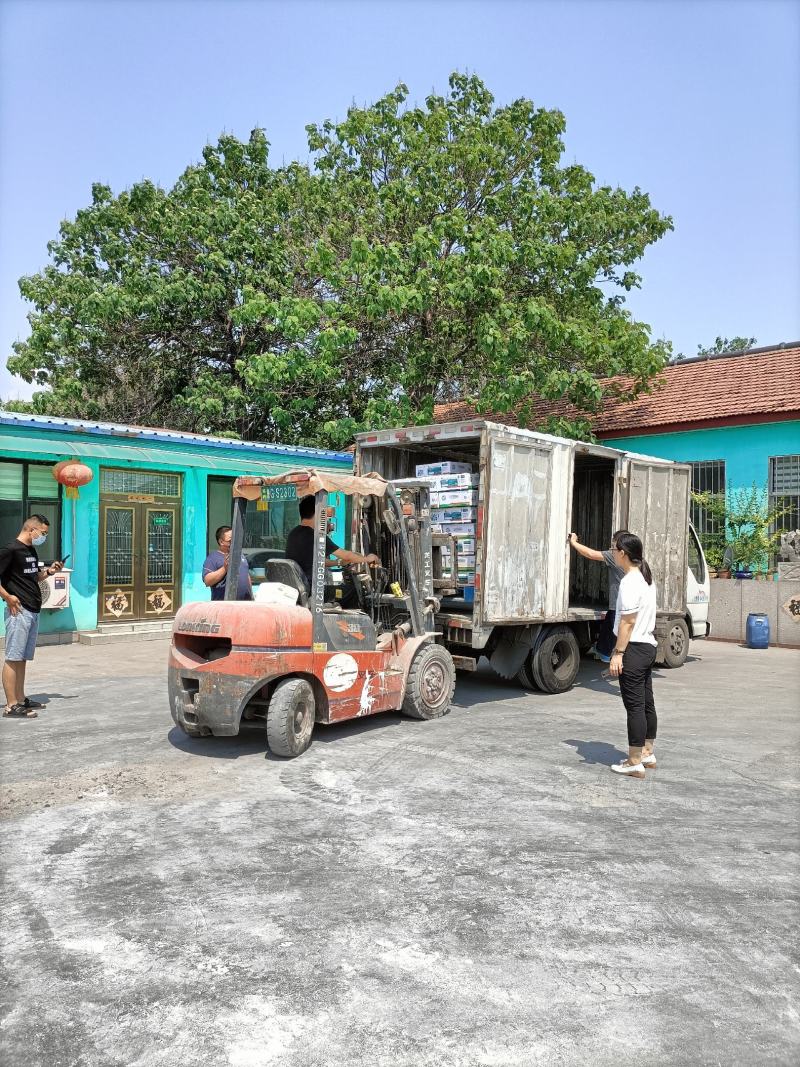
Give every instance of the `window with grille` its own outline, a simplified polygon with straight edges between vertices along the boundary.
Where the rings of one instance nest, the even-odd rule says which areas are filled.
[[[133,507],[109,507],[106,513],[105,536],[105,557],[104,580],[106,585],[130,586],[133,582],[135,521],[135,511]]]
[[[725,460],[715,460],[712,461],[691,462],[693,493],[706,493],[716,496],[725,496]],[[697,532],[702,545],[706,550],[716,539],[724,538],[724,522],[692,499],[691,506],[691,522]]]
[[[791,531],[800,529],[800,455],[769,457],[769,486],[770,508],[786,508],[787,512],[776,522],[777,529],[781,531]]]
[[[102,468],[100,478],[100,489],[102,493],[131,494],[165,497],[179,497],[181,492],[180,475],[174,473]]]
[[[45,515],[49,522],[48,540],[39,552],[41,559],[59,558],[61,550],[61,488],[52,475],[51,464],[38,464],[21,461],[1,461],[0,466],[0,544],[5,545],[17,536],[25,518],[34,513]]]
[[[175,509],[156,510],[147,509],[147,539],[148,545],[147,568],[147,584],[173,584],[174,578],[175,548],[174,544],[175,532]]]

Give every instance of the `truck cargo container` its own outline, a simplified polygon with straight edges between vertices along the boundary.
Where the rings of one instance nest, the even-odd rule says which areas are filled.
[[[416,491],[423,507],[413,523],[422,572],[429,575],[425,593],[437,600],[433,619],[440,639],[451,650],[459,667],[470,669],[483,654],[502,677],[517,677],[523,685],[547,692],[563,692],[573,684],[582,652],[590,649],[608,604],[608,568],[573,553],[567,539],[573,530],[584,544],[605,550],[616,529],[628,529],[640,537],[657,586],[659,663],[679,667],[688,655],[689,638],[707,636],[708,578],[700,546],[689,527],[690,466],[591,443],[566,439],[483,420],[467,420],[446,424],[366,432],[356,436],[355,473],[373,472]],[[445,524],[432,531],[427,487],[418,470],[430,473],[457,472],[478,474],[475,523]],[[446,538],[457,533],[475,535],[474,587],[459,590],[457,573],[448,584]],[[362,543],[365,527],[356,501],[353,512],[353,548],[360,552],[381,547]],[[689,548],[698,562],[694,576],[688,571]],[[687,577],[693,586],[687,607]]]

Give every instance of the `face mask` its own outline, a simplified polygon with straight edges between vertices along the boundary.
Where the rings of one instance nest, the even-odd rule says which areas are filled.
[[[47,536],[46,534],[40,534],[40,535],[32,539],[32,544],[37,547],[38,547],[45,543]]]

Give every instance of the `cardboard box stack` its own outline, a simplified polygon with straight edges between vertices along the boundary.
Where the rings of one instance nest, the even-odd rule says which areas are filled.
[[[416,466],[416,476],[428,481],[431,486],[431,522],[433,531],[451,534],[456,540],[458,584],[465,590],[465,595],[471,600],[470,593],[474,594],[475,568],[475,541],[479,474],[473,473],[470,464],[446,461]],[[446,552],[442,555],[444,562],[449,565],[449,558]]]

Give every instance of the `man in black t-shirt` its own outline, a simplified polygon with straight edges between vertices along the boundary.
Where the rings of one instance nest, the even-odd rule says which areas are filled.
[[[16,539],[0,549],[0,596],[5,602],[5,660],[2,673],[2,680],[7,702],[4,717],[37,718],[36,708],[44,706],[26,697],[24,692],[26,663],[34,657],[42,598],[40,583],[64,567],[59,560],[47,567],[39,563],[36,549],[45,543],[50,523],[42,514],[34,514],[27,519]]]
[[[300,524],[291,530],[288,536],[285,553],[287,558],[295,561],[304,573],[307,583],[307,592],[311,591],[314,551],[315,527],[315,498],[312,494],[301,498],[299,504]],[[374,554],[365,555],[338,548],[330,538],[326,538],[326,557],[333,556],[344,563],[367,563],[371,565],[380,566],[380,558]],[[332,565],[326,559],[326,566]]]

